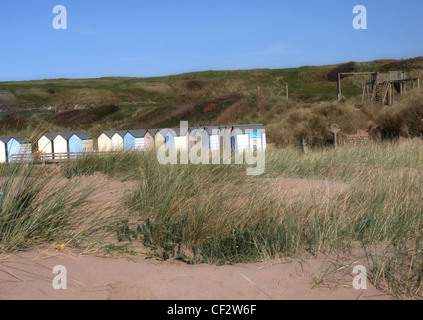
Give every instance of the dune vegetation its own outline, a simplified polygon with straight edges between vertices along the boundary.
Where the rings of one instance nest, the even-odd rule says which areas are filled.
[[[222,264],[254,261],[283,256],[307,254],[314,256],[340,254],[346,257],[359,257],[368,264],[370,280],[377,286],[399,296],[419,297],[422,288],[421,275],[423,268],[423,244],[422,240],[423,216],[422,175],[423,143],[420,139],[400,142],[387,142],[358,148],[349,146],[318,149],[306,155],[294,147],[270,150],[266,154],[266,172],[261,176],[246,176],[245,165],[161,165],[155,160],[155,153],[123,153],[102,157],[88,155],[81,159],[70,161],[54,169],[48,166],[40,170],[33,165],[1,166],[2,184],[0,223],[0,236],[1,250],[7,252],[45,243],[65,243],[76,248],[106,254],[122,252],[134,253],[133,247],[142,245],[154,257],[161,259],[178,259],[191,264],[202,263]],[[131,182],[131,188],[117,200],[121,205],[98,210],[99,205],[87,200],[104,184],[97,183],[99,175],[124,182]],[[77,182],[87,178],[88,183]]]

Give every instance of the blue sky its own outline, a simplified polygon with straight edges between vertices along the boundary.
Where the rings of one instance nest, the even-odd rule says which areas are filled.
[[[58,78],[88,78],[108,76],[130,76],[143,77],[168,75],[194,71],[298,67],[304,65],[319,65],[355,61],[367,61],[382,58],[408,58],[423,55],[423,0],[390,1],[368,0],[299,0],[295,1],[207,0],[153,0],[0,0],[0,81]],[[364,5],[367,9],[367,30],[355,30],[352,25],[354,15],[352,11],[355,5]],[[67,10],[67,30],[55,30],[51,24],[55,16],[52,8],[57,5],[64,5]]]

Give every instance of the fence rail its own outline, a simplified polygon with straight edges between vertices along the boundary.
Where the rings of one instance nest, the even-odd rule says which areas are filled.
[[[104,156],[108,155],[117,154],[117,152],[102,152],[92,151],[94,152],[78,153],[44,153],[36,154],[38,153],[22,154],[15,154],[10,157],[9,163],[24,162],[29,162],[45,164],[54,163],[58,163],[67,161],[71,160],[80,159],[87,155]]]

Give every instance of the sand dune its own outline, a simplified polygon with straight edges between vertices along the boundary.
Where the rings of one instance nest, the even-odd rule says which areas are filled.
[[[323,258],[293,258],[255,263],[220,266],[202,264],[198,265],[190,265],[180,262],[162,262],[139,255],[132,261],[125,258],[109,258],[77,255],[70,252],[46,248],[42,249],[32,249],[18,254],[0,255],[0,299],[45,299],[49,300],[68,299],[133,300],[266,300],[330,299],[339,300],[364,299],[368,300],[393,299],[369,284],[367,290],[355,290],[352,286],[352,266],[345,268],[343,272],[327,277],[319,286],[312,288],[312,284],[321,279]],[[52,282],[57,275],[52,270],[55,265],[65,266],[67,275],[67,290],[54,290]]]

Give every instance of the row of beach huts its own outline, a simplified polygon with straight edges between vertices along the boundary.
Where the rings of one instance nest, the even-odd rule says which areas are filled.
[[[201,133],[202,148],[206,148],[211,152],[219,152],[223,149],[224,141],[229,141],[232,152],[256,149],[263,152],[266,148],[266,134],[263,124],[249,124],[247,125],[237,125],[215,126],[178,128],[104,131],[98,138],[95,147],[93,138],[89,133],[85,132],[47,133],[41,136],[37,142],[36,155],[49,157],[51,159],[64,159],[73,158],[82,154],[95,151],[103,153],[127,150],[147,151],[157,149],[163,144],[169,149],[174,148],[181,151],[190,149],[195,143],[195,132]],[[9,163],[26,159],[31,159],[34,155],[34,147],[32,141],[26,137],[0,137],[0,163]]]

